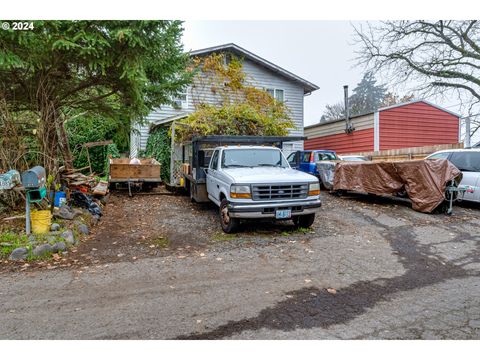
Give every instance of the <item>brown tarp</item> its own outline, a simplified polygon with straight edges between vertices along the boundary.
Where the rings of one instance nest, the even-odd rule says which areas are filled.
[[[348,162],[338,163],[335,168],[333,190],[344,190],[364,192],[379,195],[395,195],[404,188],[412,202],[413,210],[430,213],[445,199],[445,190],[448,182],[454,179],[460,183],[462,173],[446,159],[427,159],[422,160],[391,162]]]

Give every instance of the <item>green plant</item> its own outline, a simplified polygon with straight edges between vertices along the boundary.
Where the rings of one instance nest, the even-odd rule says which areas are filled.
[[[218,233],[214,234],[212,238],[217,241],[231,241],[237,238],[236,234],[228,234],[221,232],[223,233]]]
[[[169,102],[171,97],[190,82],[191,76],[186,68],[189,57],[183,50],[181,39],[183,29],[180,21],[157,20],[151,21],[116,20],[104,21],[83,21],[50,20],[33,22],[35,31],[23,31],[5,30],[0,32],[0,82],[1,94],[12,112],[29,111],[38,113],[37,132],[40,148],[47,171],[56,167],[59,157],[67,163],[71,161],[64,125],[72,113],[84,112],[116,118],[139,120],[154,108]]]
[[[0,257],[8,257],[12,251],[16,248],[21,247],[25,247],[27,248],[31,247],[28,241],[28,237],[22,233],[22,235],[11,232],[0,233]]]
[[[170,127],[156,127],[151,133],[147,141],[146,149],[144,155],[147,157],[152,157],[160,162],[161,168],[161,176],[162,180],[169,183],[170,181],[170,172],[171,144]]]
[[[179,121],[183,126],[176,127],[176,140],[182,142],[190,139],[194,136],[215,135],[248,135],[271,136],[283,136],[288,134],[290,129],[296,128],[289,115],[289,110],[285,103],[276,100],[267,92],[248,83],[246,75],[243,71],[241,59],[231,55],[228,65],[224,64],[224,54],[213,54],[206,57],[193,59],[193,67],[202,73],[195,77],[192,93],[196,110],[185,119]],[[200,98],[209,90],[220,103],[212,106],[209,99]]]

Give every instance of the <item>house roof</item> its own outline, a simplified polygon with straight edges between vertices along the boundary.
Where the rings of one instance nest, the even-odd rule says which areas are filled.
[[[308,94],[320,88],[316,85],[298,76],[263,58],[233,43],[227,43],[229,44],[220,45],[202,49],[191,51],[189,55],[194,56],[203,55],[216,52],[220,52],[229,51],[236,54],[255,62],[260,65],[288,79],[298,83],[302,85],[304,89],[304,93]]]
[[[395,108],[415,103],[422,102],[427,104],[440,110],[448,113],[457,117],[460,117],[460,115],[444,108],[429,101],[422,99],[413,99],[413,100],[385,107],[379,108],[375,111],[372,111],[359,114],[349,117],[352,119],[364,116],[378,112]],[[332,123],[343,121],[345,121],[345,118],[330,120],[323,122],[311,125],[304,127],[305,129]]]
[[[165,124],[173,121],[180,120],[187,117],[189,113],[183,112],[180,113],[175,115],[160,119],[158,119],[151,121],[150,126],[150,130],[151,130],[157,126]]]

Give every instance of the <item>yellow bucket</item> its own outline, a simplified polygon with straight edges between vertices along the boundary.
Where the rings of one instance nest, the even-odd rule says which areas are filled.
[[[32,232],[36,234],[43,234],[48,233],[51,227],[51,221],[52,215],[50,211],[48,210],[41,210],[39,211],[32,211],[31,214],[31,218]]]

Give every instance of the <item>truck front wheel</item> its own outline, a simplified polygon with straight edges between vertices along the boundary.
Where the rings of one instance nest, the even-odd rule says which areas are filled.
[[[304,228],[309,228],[314,222],[315,218],[315,214],[314,213],[312,214],[302,215],[294,217],[293,220],[294,224],[297,226]]]
[[[225,233],[234,233],[237,228],[239,224],[239,220],[231,217],[230,216],[228,209],[228,202],[225,198],[221,202],[219,212],[222,229]]]

